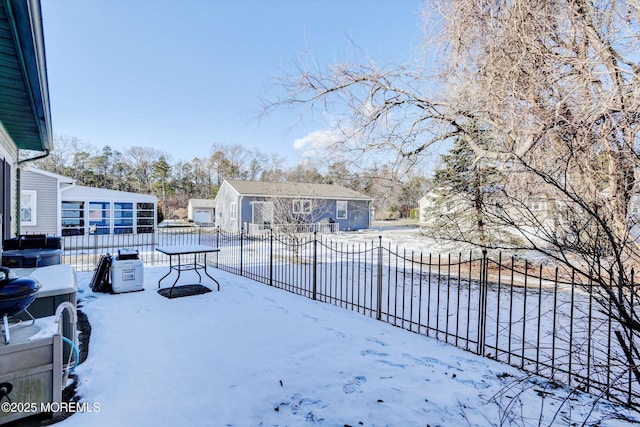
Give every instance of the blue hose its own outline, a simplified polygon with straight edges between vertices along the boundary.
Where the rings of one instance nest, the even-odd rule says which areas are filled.
[[[71,340],[63,336],[62,337],[62,341],[70,345],[74,352],[75,357],[74,358],[74,364],[70,371],[68,372],[72,373],[74,371],[78,364],[79,360],[79,351],[78,349]]]

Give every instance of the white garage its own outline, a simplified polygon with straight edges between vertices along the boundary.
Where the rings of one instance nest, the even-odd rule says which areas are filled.
[[[214,224],[215,218],[215,207],[214,200],[210,199],[190,199],[188,203],[188,210],[187,214],[188,220],[197,224],[206,225]]]

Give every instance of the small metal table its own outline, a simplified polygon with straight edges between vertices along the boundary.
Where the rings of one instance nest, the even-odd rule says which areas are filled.
[[[184,246],[171,246],[157,247],[156,250],[169,256],[169,272],[158,281],[158,289],[160,289],[161,282],[175,270],[178,272],[178,276],[171,287],[169,295],[171,296],[174,288],[180,277],[181,271],[191,270],[195,271],[199,278],[199,284],[203,280],[198,270],[203,270],[205,275],[215,282],[219,292],[220,288],[219,282],[210,275],[207,271],[207,267],[206,258],[208,253],[215,253],[220,252],[220,248],[204,245],[186,245]],[[199,254],[203,254],[203,263],[198,263],[197,260]],[[183,263],[184,258],[189,258],[187,257],[193,254],[193,261],[187,261]],[[177,264],[174,265],[173,258],[177,256]]]

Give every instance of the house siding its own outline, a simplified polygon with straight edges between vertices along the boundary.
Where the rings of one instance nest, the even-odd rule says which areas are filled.
[[[242,220],[241,226],[243,230],[248,231],[248,224],[252,223],[252,219],[253,211],[252,202],[257,201],[262,201],[265,199],[261,198],[246,197],[240,196],[240,203],[242,207],[240,211],[241,222]]]
[[[58,188],[58,182],[56,178],[42,175],[31,171],[23,170],[21,173],[21,190],[29,190],[36,191],[36,198],[37,202],[36,211],[36,226],[29,226],[21,224],[20,234],[38,234],[59,235],[59,219],[57,213],[59,211]]]
[[[273,202],[276,206],[275,224],[288,220],[299,221],[300,223],[333,222],[338,224],[340,230],[348,231],[366,229],[370,227],[370,199],[365,196],[340,187],[323,186],[321,194],[316,187],[310,187],[308,192],[301,191],[297,194],[289,186],[287,194],[281,194],[282,188],[273,183],[247,182],[235,182],[240,188],[244,188],[244,193],[240,191],[227,181],[224,181],[215,197],[216,223],[222,230],[231,231],[249,230],[249,226],[253,221],[253,204],[257,202]],[[293,214],[293,203],[297,200],[314,200],[313,213],[307,214]],[[337,219],[337,201],[343,201],[347,203],[347,218]],[[237,219],[231,219],[230,205],[237,202]],[[261,190],[279,193],[281,195],[263,194],[256,193]],[[292,209],[285,213],[284,209]]]
[[[16,227],[15,223],[12,219],[14,215],[15,211],[17,192],[16,168],[18,152],[17,147],[2,124],[0,122],[0,158],[8,162],[11,168],[10,183],[11,192],[9,200],[10,200],[10,206],[6,206],[6,212],[3,212],[2,219],[2,224],[0,224],[0,229],[3,230],[2,238],[6,239],[16,235]],[[5,233],[7,219],[10,223],[10,232]]]
[[[238,193],[225,181],[220,188],[215,198],[215,210],[216,214],[215,223],[221,230],[232,232],[240,230],[239,223],[240,225],[239,217],[240,219],[243,211],[240,206]],[[238,203],[238,214],[235,220],[231,218],[231,211],[230,207],[232,203]]]
[[[363,201],[343,200],[347,202],[347,218],[343,219],[337,219],[337,200],[322,200],[317,202],[314,213],[308,215],[300,214],[299,217],[304,222],[312,222],[329,221],[339,224],[339,229],[345,231],[353,231],[369,228],[369,201]],[[248,224],[252,223],[253,217],[252,203],[259,202],[269,202],[273,198],[263,197],[252,197],[246,196],[242,198],[242,206],[241,215],[242,227],[245,231],[248,230]],[[295,198],[286,199],[293,203]],[[277,217],[274,221],[278,222]]]
[[[368,229],[370,226],[370,219],[369,221],[370,213],[369,202],[363,201],[347,201],[347,219],[335,219],[339,224],[340,230],[348,231],[352,231],[364,229]],[[335,216],[337,205],[336,201],[333,201],[333,211]]]

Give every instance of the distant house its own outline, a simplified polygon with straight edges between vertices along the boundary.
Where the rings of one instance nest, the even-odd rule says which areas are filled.
[[[43,234],[67,236],[94,234],[104,235],[115,234],[132,234],[153,233],[157,221],[157,196],[76,185],[73,179],[67,177],[26,166],[21,172],[20,211],[20,234]]]
[[[373,199],[361,193],[338,185],[319,184],[279,183],[250,181],[224,180],[215,198],[215,223],[222,229],[228,231],[238,231],[242,230],[252,233],[263,232],[271,228],[296,226],[299,231],[312,231],[311,225],[323,225],[325,229],[338,230],[357,230],[370,228],[371,215],[370,206]]]
[[[213,224],[215,221],[215,201],[211,199],[189,199],[188,203],[187,216],[188,220],[198,224]]]
[[[484,239],[495,239],[513,242],[524,233],[530,235],[533,240],[541,227],[554,227],[554,210],[556,203],[550,200],[540,193],[535,194],[521,195],[523,203],[514,203],[500,191],[496,191],[497,187],[486,187],[484,194],[483,213],[488,217],[483,219]],[[471,195],[463,192],[445,195],[437,190],[433,189],[419,200],[419,225],[426,234],[463,240],[468,239],[475,240],[479,239],[478,218],[475,204]]]

